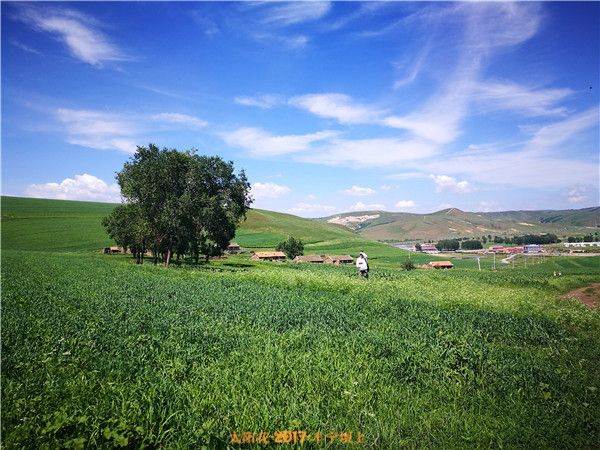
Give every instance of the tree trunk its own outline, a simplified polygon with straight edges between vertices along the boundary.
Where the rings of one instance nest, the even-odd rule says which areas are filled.
[[[168,247],[165,259],[164,267],[169,267],[171,256],[172,251],[170,247],[169,249]]]

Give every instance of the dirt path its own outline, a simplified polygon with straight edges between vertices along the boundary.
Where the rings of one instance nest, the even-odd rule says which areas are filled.
[[[583,303],[590,308],[595,308],[600,306],[600,283],[592,283],[592,284],[569,292],[561,297],[565,299],[575,299]]]

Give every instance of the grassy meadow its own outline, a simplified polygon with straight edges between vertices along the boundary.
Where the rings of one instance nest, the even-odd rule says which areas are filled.
[[[473,260],[459,261],[451,271],[418,270],[409,272],[398,270],[408,253],[364,239],[348,230],[283,214],[253,210],[235,240],[247,248],[270,248],[289,234],[306,241],[306,253],[369,253],[373,273],[368,281],[356,278],[353,268],[250,262],[246,254],[195,266],[183,263],[169,269],[148,264],[136,266],[128,255],[101,255],[97,249],[110,243],[98,222],[113,205],[2,197],[2,446],[8,448],[265,448],[262,444],[238,444],[233,435],[270,433],[268,448],[295,448],[293,441],[274,442],[277,431],[307,432],[306,448],[598,448],[600,429],[600,312],[560,297],[568,291],[600,280],[600,257],[548,258],[535,264],[500,267],[493,273],[487,261],[479,273]],[[316,440],[317,433],[330,434],[326,442]],[[552,277],[558,269],[564,276]]]

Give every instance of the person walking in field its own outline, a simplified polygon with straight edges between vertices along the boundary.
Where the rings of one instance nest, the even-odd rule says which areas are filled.
[[[358,273],[358,275],[367,279],[368,279],[368,275],[369,269],[367,260],[363,254],[361,251],[356,261],[356,265]]]

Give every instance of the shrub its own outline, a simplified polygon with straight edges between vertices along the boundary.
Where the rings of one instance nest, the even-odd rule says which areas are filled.
[[[401,265],[402,269],[408,271],[416,269],[416,266],[412,260],[408,259],[409,260],[405,260]]]

